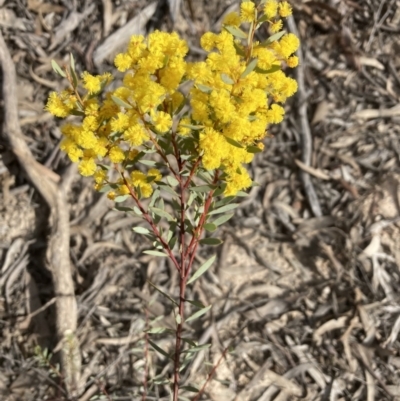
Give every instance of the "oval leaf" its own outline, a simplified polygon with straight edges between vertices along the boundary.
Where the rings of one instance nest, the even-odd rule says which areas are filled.
[[[174,177],[170,176],[167,176],[167,180],[168,182],[171,186],[175,186],[179,185],[179,184],[178,180]]]
[[[235,83],[233,79],[226,74],[224,73],[222,73],[221,76],[222,81],[227,84],[232,85]]]
[[[204,229],[209,232],[214,232],[217,228],[217,226],[213,223],[208,223],[204,224]]]
[[[129,195],[123,195],[115,197],[114,201],[115,203],[119,203],[123,202],[131,196]]]
[[[197,87],[200,91],[208,94],[212,92],[213,89],[205,85],[199,84],[196,85]]]
[[[137,227],[133,227],[133,231],[139,234],[149,234],[150,232],[147,228],[143,227],[139,227],[141,226]]]
[[[217,238],[204,238],[199,241],[200,245],[201,244],[213,246],[217,246],[223,243],[223,241]]]

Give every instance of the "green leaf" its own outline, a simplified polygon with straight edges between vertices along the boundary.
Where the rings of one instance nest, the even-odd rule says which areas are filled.
[[[193,353],[201,351],[206,349],[210,347],[212,345],[210,344],[203,344],[201,345],[187,349],[187,350],[182,351],[182,353]]]
[[[179,306],[179,305],[174,299],[159,288],[154,284],[148,280],[146,281],[157,291],[162,295],[172,302],[174,304],[177,306]]]
[[[204,193],[208,193],[216,188],[214,187],[216,186],[206,185],[201,185],[203,186],[199,186],[191,187],[189,189],[190,191]]]
[[[172,236],[170,240],[168,242],[169,248],[172,250],[174,248],[177,241],[177,236]]]
[[[258,60],[259,59],[255,58],[254,59],[250,61],[246,68],[241,75],[241,78],[244,78],[252,72],[255,68],[257,64]]]
[[[159,208],[153,207],[149,207],[150,210],[155,214],[161,217],[165,217],[168,221],[175,221],[174,217],[170,214],[164,210]]]
[[[211,266],[215,260],[216,259],[216,255],[213,255],[212,257],[207,260],[204,264],[200,266],[188,281],[187,284],[189,284],[193,282],[206,272]]]
[[[72,71],[75,71],[75,61],[72,53],[70,53],[70,67]]]
[[[273,65],[270,69],[266,70],[261,69],[257,67],[255,69],[256,72],[262,74],[268,74],[273,73],[277,71],[281,70],[281,65]]]
[[[123,195],[115,197],[114,201],[115,203],[119,203],[123,202],[129,198],[131,196],[129,195]]]
[[[226,141],[233,146],[235,146],[235,147],[243,149],[245,147],[238,142],[229,137],[225,137]]]
[[[263,15],[262,17],[257,20],[257,24],[261,24],[266,21],[268,20],[268,16],[267,15]]]
[[[179,185],[179,184],[178,180],[174,177],[170,176],[167,176],[167,180],[169,184],[173,187]]]
[[[112,209],[119,211],[129,213],[129,212],[133,212],[133,208],[129,207],[120,206],[116,206]]]
[[[204,306],[200,301],[194,300],[192,300],[186,299],[186,301],[200,309],[201,309],[205,308],[205,304]],[[193,344],[194,346],[198,344]]]
[[[209,238],[204,238],[199,241],[200,245],[201,244],[213,246],[217,246],[223,243],[223,241],[217,238],[213,238],[211,237]]]
[[[246,56],[244,51],[243,49],[238,43],[234,42],[234,46],[235,48],[236,54],[244,58]]]
[[[227,211],[232,210],[238,207],[238,204],[232,203],[234,204],[228,204],[212,211],[207,214],[209,215],[213,215],[223,213]]]
[[[113,95],[111,95],[111,100],[112,98],[113,102],[119,106],[123,107],[127,109],[132,109],[132,107],[131,105],[127,103],[123,100]]]
[[[148,340],[149,344],[158,352],[162,354],[164,356],[168,358],[171,358],[169,354],[165,351],[152,341],[150,340]]]
[[[161,182],[158,184],[160,189],[176,197],[179,197],[178,193],[173,190],[170,186],[164,183]]]
[[[247,39],[248,35],[243,31],[240,29],[236,27],[227,25],[228,26],[224,26],[225,29],[234,36],[241,39]]]
[[[154,256],[165,257],[169,256],[163,252],[154,250],[145,250],[147,251],[143,251],[143,253]]]
[[[175,317],[176,322],[178,325],[182,323],[182,320],[180,315],[178,313]]]
[[[287,33],[285,32],[287,31],[281,31],[272,35],[263,42],[260,45],[263,47],[267,46],[272,43],[278,40]]]
[[[213,89],[205,85],[200,84],[196,84],[196,86],[201,92],[209,94],[213,91]]]
[[[235,214],[229,214],[221,216],[212,222],[213,224],[217,226],[221,225],[231,219],[234,215]]]
[[[222,81],[227,84],[231,85],[235,83],[235,81],[230,77],[226,74],[224,73],[222,73],[221,76]]]
[[[186,319],[186,323],[190,321],[194,320],[202,316],[206,313],[211,309],[212,305],[210,305],[198,311]],[[183,352],[185,352],[184,350]],[[186,352],[188,352],[187,350]]]
[[[200,390],[195,387],[190,385],[186,385],[184,386],[180,386],[180,389],[183,390],[189,391],[191,392],[198,393],[199,391]]]
[[[77,110],[72,110],[71,109],[70,114],[81,117],[85,116],[85,113]],[[79,103],[78,105],[77,103],[78,107],[80,107]]]
[[[55,60],[51,60],[51,64],[54,71],[61,76],[65,78],[66,76],[66,74],[57,63]]]
[[[191,129],[192,130],[201,130],[205,128],[205,126],[201,125],[193,125],[187,124],[183,124],[180,126]]]
[[[135,206],[134,205],[133,210],[137,215],[141,216],[143,214],[137,206]]]
[[[227,196],[215,203],[217,204],[213,205],[213,209],[215,209],[220,208],[220,207],[225,205],[231,202],[235,199],[235,196]]]
[[[139,227],[133,227],[133,231],[139,234],[150,234],[150,232],[147,228],[138,226]]]
[[[155,161],[151,160],[142,159],[138,161],[140,163],[147,166],[156,166],[157,163]]]
[[[211,223],[207,223],[205,224],[204,225],[204,229],[209,232],[214,232],[217,228],[217,226],[215,224]]]
[[[225,182],[221,183],[215,191],[213,195],[213,197],[215,197],[219,196],[225,191],[227,184],[228,183]]]
[[[254,154],[262,152],[262,149],[261,149],[256,146],[251,145],[246,148],[246,150],[249,154],[250,153]]]
[[[189,338],[182,337],[182,341],[183,341],[193,347],[197,346],[198,344],[193,340]]]
[[[73,84],[75,89],[76,88],[78,84],[78,80],[75,69],[75,63],[74,58],[72,53],[70,53],[70,70],[73,80]]]
[[[159,334],[165,332],[167,329],[163,327],[154,327],[147,330],[144,330],[144,332],[151,334]]]

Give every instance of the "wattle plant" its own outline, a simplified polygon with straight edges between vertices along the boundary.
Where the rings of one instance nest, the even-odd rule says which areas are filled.
[[[225,16],[221,33],[206,32],[201,39],[201,46],[208,54],[205,61],[189,63],[184,60],[189,46],[175,33],[153,32],[146,38],[140,35],[132,36],[126,52],[115,56],[115,67],[124,74],[122,81],[115,89],[106,90],[114,78],[112,74],[92,75],[85,71],[78,79],[72,55],[69,68],[61,68],[53,61],[54,70],[69,81],[70,87],[60,93],[51,92],[46,108],[52,114],[61,118],[73,116],[61,129],[64,136],[61,146],[73,163],[77,161],[80,175],[93,177],[96,190],[107,193],[108,197],[118,203],[116,209],[142,217],[147,225],[132,228],[135,232],[148,238],[154,246],[145,253],[170,258],[180,275],[179,294],[163,294],[174,304],[176,320],[174,362],[174,371],[170,380],[174,401],[178,398],[183,349],[193,349],[192,353],[185,353],[185,366],[189,363],[188,356],[193,356],[197,346],[195,342],[182,339],[183,325],[204,314],[211,308],[186,299],[186,288],[213,264],[214,255],[193,273],[194,259],[200,244],[219,245],[222,241],[212,236],[219,226],[231,218],[235,197],[247,195],[243,191],[253,184],[245,167],[264,146],[262,140],[266,137],[268,125],[282,122],[284,111],[282,104],[297,91],[296,81],[284,74],[283,68],[297,66],[298,60],[294,54],[300,43],[295,35],[282,31],[282,19],[291,14],[291,7],[286,1],[266,0],[257,5],[252,1],[241,2],[240,12]],[[272,36],[262,42],[255,41],[255,32],[263,23],[267,23]],[[198,311],[186,318],[189,308],[187,301]],[[190,82],[190,90],[184,94],[181,88],[186,81]],[[157,347],[156,352],[166,352]]]

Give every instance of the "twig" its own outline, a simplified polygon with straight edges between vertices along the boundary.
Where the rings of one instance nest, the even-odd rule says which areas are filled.
[[[307,110],[306,91],[304,79],[304,61],[301,46],[297,51],[297,55],[299,59],[299,66],[295,70],[295,74],[298,85],[298,92],[297,96],[298,100],[298,114],[300,119],[302,144],[302,162],[307,166],[311,166],[312,144],[312,137],[307,115],[308,115]],[[307,198],[314,216],[321,217],[322,213],[319,201],[309,174],[303,170],[300,173],[301,178]],[[299,38],[299,33],[292,15],[287,19],[289,30]]]
[[[144,360],[145,364],[144,368],[144,372],[143,387],[144,387],[142,397],[142,401],[146,401],[147,391],[148,373],[149,343],[149,335],[147,331],[146,331],[145,335],[145,339]],[[145,307],[146,327],[147,330],[149,327],[149,315],[147,307]]]
[[[49,239],[46,256],[52,275],[56,299],[57,314],[56,318],[57,334],[59,339],[63,344],[61,352],[61,364],[67,390],[72,397],[79,392],[78,386],[80,373],[81,361],[78,342],[76,338],[77,318],[77,307],[69,259],[69,215],[65,193],[68,189],[68,185],[61,179],[59,186],[55,182],[61,178],[36,161],[24,140],[18,118],[18,111],[15,67],[3,37],[0,31],[0,62],[3,74],[2,88],[4,103],[4,112],[3,133],[12,151],[28,177],[50,208],[51,233]]]
[[[221,363],[224,358],[225,358],[228,351],[236,337],[248,326],[248,323],[239,329],[229,342],[228,346],[224,349],[220,357],[208,375],[206,380],[199,392],[192,400],[193,401],[198,401],[201,396],[204,392],[206,387],[211,380],[217,369]]]

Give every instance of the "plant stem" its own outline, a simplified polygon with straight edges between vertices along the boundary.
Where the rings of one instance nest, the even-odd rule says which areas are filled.
[[[174,363],[174,373],[173,396],[173,401],[178,401],[179,386],[180,374],[180,353],[182,342],[182,335],[184,319],[184,315],[185,295],[187,279],[184,272],[184,265],[181,269],[180,279],[180,283],[179,290],[180,288],[179,314],[180,319],[177,325],[176,334],[175,350]]]

